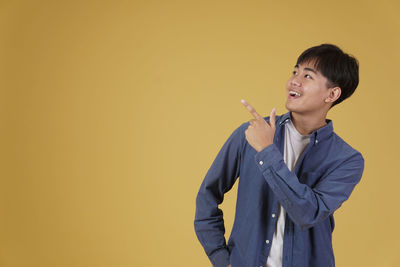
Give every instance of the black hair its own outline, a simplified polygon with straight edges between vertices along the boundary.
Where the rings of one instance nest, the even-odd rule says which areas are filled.
[[[297,60],[297,64],[312,62],[314,63],[314,67],[328,79],[327,86],[329,88],[337,86],[341,88],[341,96],[333,103],[331,107],[341,102],[352,95],[357,87],[359,82],[359,64],[357,59],[351,55],[345,53],[337,46],[330,44],[323,44],[309,48],[300,55]]]

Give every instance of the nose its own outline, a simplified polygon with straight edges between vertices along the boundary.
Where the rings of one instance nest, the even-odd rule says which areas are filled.
[[[291,81],[291,84],[295,86],[300,86],[301,84],[301,83],[297,76],[295,77],[293,77]]]

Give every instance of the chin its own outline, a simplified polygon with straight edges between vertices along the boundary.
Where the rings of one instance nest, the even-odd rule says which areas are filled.
[[[297,109],[294,105],[290,105],[292,104],[286,102],[285,106],[288,111],[294,112],[298,111],[298,107]]]
[[[285,106],[288,111],[296,113],[304,113],[306,110],[300,106],[291,104],[292,103],[286,103]]]

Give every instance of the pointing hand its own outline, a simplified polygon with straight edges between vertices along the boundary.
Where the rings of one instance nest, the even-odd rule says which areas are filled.
[[[254,117],[255,119],[249,120],[250,124],[245,132],[246,139],[251,146],[258,152],[262,150],[273,143],[274,136],[275,132],[275,124],[276,110],[277,109],[273,108],[270,115],[270,121],[268,124],[262,116],[258,114],[256,110],[249,104],[244,100],[242,98],[241,102],[248,110]]]

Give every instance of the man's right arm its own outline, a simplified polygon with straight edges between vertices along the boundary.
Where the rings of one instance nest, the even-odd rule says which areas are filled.
[[[196,200],[196,210],[194,224],[196,234],[206,253],[214,267],[227,267],[229,264],[229,252],[226,244],[225,235],[225,230],[222,210],[217,207],[222,203],[225,193],[229,191],[232,187],[240,173],[240,161],[245,139],[244,132],[247,127],[248,123],[244,123],[232,133],[222,147],[207,173],[200,187]]]

